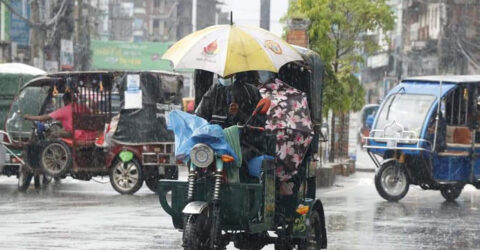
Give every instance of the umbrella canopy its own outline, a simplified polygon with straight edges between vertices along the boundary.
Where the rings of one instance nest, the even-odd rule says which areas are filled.
[[[289,179],[291,175],[295,174],[296,170],[303,160],[305,155],[312,140],[313,136],[312,122],[310,116],[306,94],[296,89],[277,79],[272,83],[265,84],[260,88],[260,92],[263,98],[269,98],[271,101],[271,105],[267,115],[267,119],[265,129],[274,131],[277,136],[276,153],[277,162],[281,166],[277,168],[277,175],[284,180]]]
[[[21,63],[4,63],[0,64],[0,73],[7,74],[15,74],[34,75],[44,75],[47,73],[46,72],[38,68],[28,65]]]
[[[285,64],[292,61],[303,60],[296,50],[280,38],[269,32],[260,28],[236,25],[215,25],[193,33],[183,38],[166,51],[162,58],[172,61],[175,69],[182,68],[187,68],[200,69],[216,73],[221,76],[225,76],[242,71],[259,70],[278,72],[279,68]]]

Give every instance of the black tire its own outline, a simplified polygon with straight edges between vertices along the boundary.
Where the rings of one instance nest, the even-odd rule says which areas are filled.
[[[170,167],[165,167],[165,174],[164,178],[167,179],[174,180],[178,180],[178,166],[168,166]]]
[[[145,183],[148,188],[153,192],[158,193],[158,181],[160,180],[160,176],[158,174],[156,175],[151,175],[146,177],[145,179]]]
[[[44,173],[50,176],[55,177],[61,177],[65,175],[69,171],[72,166],[73,162],[71,150],[69,146],[64,142],[60,140],[53,140],[47,142],[41,151],[40,158],[40,165]]]
[[[183,248],[186,250],[205,250],[209,249],[209,239],[211,227],[211,219],[209,216],[208,207],[201,214],[189,215],[184,215],[186,216],[183,235]]]
[[[379,170],[375,176],[375,184],[377,191],[381,197],[388,201],[398,201],[404,197],[407,193],[409,189],[409,182],[404,168],[400,165],[397,165],[395,161],[391,161],[382,165]]]
[[[110,170],[110,181],[112,186],[118,193],[123,194],[128,194],[130,195],[136,193],[140,189],[143,184],[144,178],[142,167],[135,158],[130,161],[125,163],[120,160],[121,159],[116,159]]]
[[[318,211],[313,211],[310,215],[309,222],[307,222],[307,238],[300,243],[298,247],[299,250],[320,250],[322,246],[323,238],[322,230],[323,226]]]
[[[18,190],[21,192],[25,192],[28,188],[31,182],[33,175],[34,174],[29,171],[22,168],[19,172],[18,179]]]
[[[277,250],[293,250],[293,247],[290,245],[284,242],[282,243],[277,243],[274,245],[274,249]]]
[[[442,195],[445,199],[446,201],[451,202],[455,201],[460,195],[463,189],[464,185],[447,185],[449,186],[442,187],[440,190],[440,191]]]

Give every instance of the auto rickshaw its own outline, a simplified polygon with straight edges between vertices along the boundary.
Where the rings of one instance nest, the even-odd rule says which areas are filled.
[[[413,77],[405,79],[397,86],[390,91],[382,103],[377,114],[365,147],[377,168],[375,179],[375,185],[380,196],[389,201],[397,201],[401,199],[407,194],[410,184],[418,185],[425,190],[439,190],[444,198],[448,201],[452,201],[459,197],[464,186],[468,183],[480,189],[480,159],[478,155],[480,148],[480,133],[478,133],[480,121],[480,76],[474,75],[461,75],[457,76],[431,76]]]
[[[6,115],[15,96],[20,88],[27,82],[33,78],[46,74],[44,71],[21,63],[2,63],[0,66],[0,87],[1,91],[0,96],[0,123],[4,124]],[[0,142],[0,175],[12,176],[16,176],[18,175],[22,160],[18,157],[21,153],[21,150],[10,149],[4,146]],[[36,188],[41,187],[43,183],[50,181],[38,175],[34,177]],[[8,134],[0,132],[0,141],[9,144]]]
[[[154,191],[159,178],[178,178],[177,164],[174,158],[173,134],[165,128],[165,114],[174,109],[180,109],[182,81],[181,75],[158,71],[138,72],[121,72],[91,71],[89,72],[61,72],[33,79],[22,88],[12,104],[3,133],[4,143],[9,151],[18,151],[22,154],[14,156],[22,170],[19,174],[19,190],[23,191],[27,189],[33,174],[41,174],[59,179],[69,176],[81,180],[88,180],[96,176],[109,176],[113,188],[121,194],[133,194],[141,187],[144,181],[150,189]],[[23,120],[23,114],[48,114],[64,105],[62,97],[67,91],[74,96],[72,106],[73,132],[80,130],[94,132],[93,138],[54,138],[49,136],[62,126],[60,122],[53,120],[43,123]],[[130,92],[140,94],[141,98],[134,104],[140,106],[129,109],[125,105],[128,101],[126,97]],[[133,90],[129,88],[129,77],[137,80],[135,85]]]
[[[317,249],[326,248],[327,242],[323,205],[316,197],[316,168],[320,163],[317,158],[321,127],[316,125],[321,123],[321,100],[324,68],[317,54],[307,49],[296,47],[305,61],[288,63],[280,69],[279,78],[306,94],[311,118],[315,124],[313,139],[295,177],[295,186],[293,195],[280,195],[279,190],[280,181],[276,176],[275,145],[276,135],[259,128],[250,127],[248,123],[240,126],[242,133],[258,133],[254,136],[263,142],[265,151],[260,152],[262,157],[258,164],[259,174],[257,179],[247,176],[238,182],[230,182],[226,164],[234,160],[231,155],[221,155],[207,144],[199,143],[195,145],[190,153],[188,181],[172,180],[159,180],[159,200],[162,207],[172,218],[174,227],[183,231],[183,249],[224,249],[231,241],[239,249],[260,249],[269,244],[275,244],[276,249],[292,249],[297,246],[301,249]],[[196,69],[194,79],[196,107],[213,81],[213,73]],[[252,117],[268,108],[268,99],[262,99]],[[270,235],[267,231],[274,231],[277,237]],[[171,203],[166,199],[171,191]]]

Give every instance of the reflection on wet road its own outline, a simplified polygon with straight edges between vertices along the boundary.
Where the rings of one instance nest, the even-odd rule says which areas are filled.
[[[373,182],[373,173],[358,173],[353,176],[344,178],[336,183],[342,187],[330,189],[321,189],[317,191],[326,207],[326,214],[329,242],[329,249],[480,249],[480,191],[468,185],[456,203],[445,202],[439,191],[424,191],[417,187],[410,186],[410,191],[404,199],[397,203],[388,202],[381,199],[376,192]]]
[[[108,183],[85,182],[68,179],[59,184],[52,184],[45,190],[37,191],[31,187],[25,194],[16,191],[16,178],[0,177],[0,249],[181,249],[181,233],[174,229],[169,216],[161,209],[156,196],[144,187],[134,196],[122,196],[117,194]],[[358,173],[349,177],[337,177],[336,187],[316,190],[325,205],[329,243],[329,249],[480,249],[480,192],[468,185],[456,203],[446,203],[438,191],[427,191],[411,186],[409,193],[401,202],[391,203],[384,201],[377,195],[373,183],[373,173]],[[263,249],[274,249],[270,246]]]
[[[144,186],[135,196],[121,196],[112,189],[109,182],[105,184],[77,181],[68,179],[60,184],[51,184],[48,189],[38,191],[31,188],[24,194],[16,191],[16,178],[0,177],[0,227],[1,249],[156,249],[174,249],[180,246],[181,234],[172,228],[170,218],[161,210],[157,197]]]

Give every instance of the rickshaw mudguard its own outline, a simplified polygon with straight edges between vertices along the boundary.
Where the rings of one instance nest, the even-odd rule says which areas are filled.
[[[322,238],[322,249],[327,247],[327,236],[326,231],[324,211],[322,202],[318,199],[313,199],[307,198],[300,202],[296,210],[296,218],[295,218],[292,230],[292,238],[306,239],[306,235],[307,231],[307,220],[311,215],[313,211],[317,211],[319,215],[321,224],[322,226],[321,230]]]
[[[260,184],[252,183],[226,183],[222,185],[221,194],[221,204],[220,202],[222,230],[250,230],[251,220],[258,216],[258,212],[261,206],[264,187]],[[165,211],[172,217],[172,221],[175,228],[179,229],[183,229],[183,219],[184,215],[183,210],[187,206],[186,195],[188,186],[186,181],[171,180],[161,179],[159,183],[158,191],[160,204]],[[209,202],[212,198],[211,188],[213,182],[199,181],[195,184],[196,190],[194,197],[194,201]],[[169,203],[167,199],[167,193],[171,191],[171,202]]]
[[[199,201],[192,201],[187,204],[182,211],[183,214],[200,214],[208,207],[208,203],[207,202]]]

